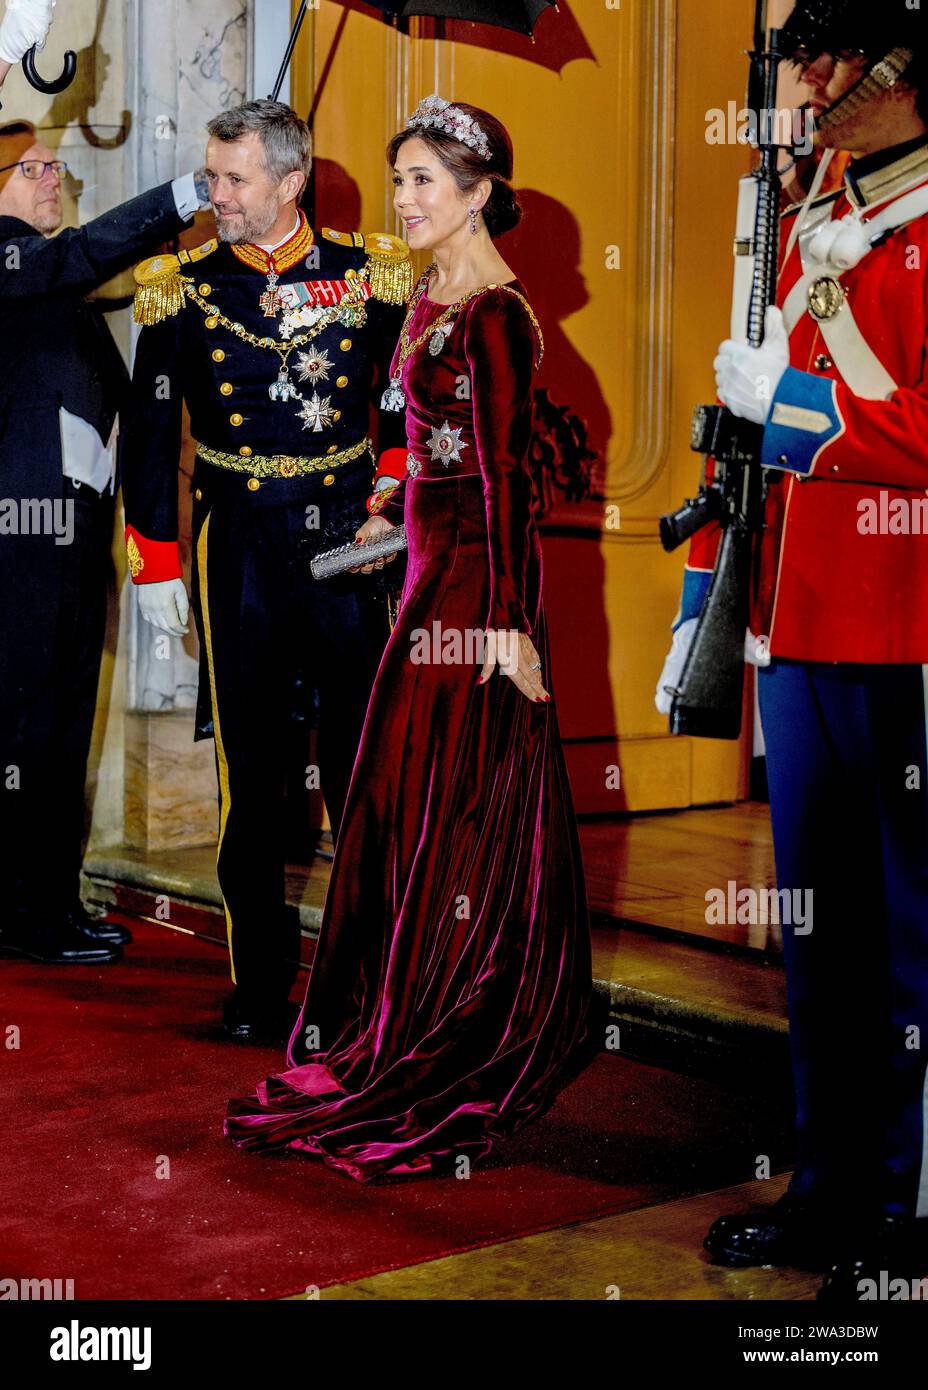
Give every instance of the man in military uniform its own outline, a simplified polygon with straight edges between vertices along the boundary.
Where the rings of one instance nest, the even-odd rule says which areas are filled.
[[[224,1009],[224,1032],[239,1040],[281,1036],[288,1024],[287,1002],[299,954],[299,923],[284,899],[286,729],[298,676],[317,693],[320,777],[333,832],[337,833],[371,689],[389,629],[386,599],[361,575],[316,582],[309,573],[312,554],[352,539],[365,516],[376,462],[369,438],[370,409],[385,384],[412,279],[407,246],[395,236],[312,229],[298,206],[312,160],[307,124],[282,103],[256,100],[219,116],[208,125],[207,176],[220,239],[177,257],[157,257],[137,268],[136,319],[144,324],[136,355],[124,481],[128,558],[143,614],[163,632],[184,633],[188,607],[177,543],[177,471],[184,401],[197,447],[193,481],[194,606],[201,643],[201,703],[209,701],[221,797],[217,867],[224,903],[234,990]],[[405,460],[403,416],[387,415],[378,436],[381,453],[389,445]],[[208,733],[209,717],[201,709],[197,735]]]
[[[728,340],[716,359],[719,396],[734,413],[762,425],[767,488],[752,627],[769,656],[758,678],[779,887],[811,893],[808,930],[783,929],[796,1100],[797,1164],[786,1195],[763,1212],[722,1217],[705,1242],[715,1261],[728,1265],[791,1264],[831,1269],[819,1296],[858,1299],[881,1274],[917,1280],[928,1272],[928,769],[925,666],[928,661],[928,552],[920,521],[928,479],[928,53],[921,14],[899,6],[890,12],[865,0],[799,0],[785,28],[785,46],[808,87],[823,149],[852,152],[843,187],[784,215],[777,308],[770,309],[763,347]],[[692,546],[677,633],[698,614],[713,566],[719,533],[707,530]]]

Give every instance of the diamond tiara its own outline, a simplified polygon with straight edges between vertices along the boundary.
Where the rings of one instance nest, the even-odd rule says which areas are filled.
[[[493,159],[486,135],[475,119],[443,99],[436,93],[422,100],[407,121],[407,128],[421,126],[439,129],[471,147],[486,160]]]

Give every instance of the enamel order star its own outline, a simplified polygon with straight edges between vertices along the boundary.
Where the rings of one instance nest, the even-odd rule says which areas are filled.
[[[327,350],[310,349],[310,351],[298,354],[296,361],[296,366],[301,380],[316,383],[322,381],[326,381],[333,366]]]
[[[452,428],[446,420],[440,428],[432,427],[429,442],[432,460],[441,460],[446,467],[452,461],[461,461],[460,450],[469,446],[460,438],[463,427]]]

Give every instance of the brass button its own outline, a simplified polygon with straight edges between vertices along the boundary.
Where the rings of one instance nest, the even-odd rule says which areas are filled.
[[[242,425],[243,421],[243,416],[239,413],[235,413],[230,416],[230,422],[232,426],[237,427]]]
[[[222,395],[227,396],[232,394],[234,388],[232,384],[228,382],[223,382],[219,388]]]
[[[346,279],[352,279],[357,277],[357,270],[353,268],[349,268],[346,272]]]
[[[327,473],[323,479],[323,485],[328,486],[335,482],[335,476],[331,473]]]
[[[203,496],[201,488],[196,488],[194,495],[196,500],[198,501],[202,500],[202,496]]]
[[[343,388],[347,386],[349,382],[349,378],[345,375],[342,375],[337,378],[336,385],[339,388]]]
[[[254,492],[260,489],[261,484],[259,479],[255,477],[252,477],[247,480],[247,489]]]
[[[834,365],[831,359],[826,354],[819,354],[815,359],[815,365],[818,370],[823,371],[831,369]]]
[[[221,349],[217,349],[212,352],[212,358],[214,362],[220,363],[225,360],[226,353]]]
[[[214,315],[205,319],[205,325],[207,329],[216,329],[219,325],[219,317]]]
[[[338,409],[333,412],[332,418],[334,422],[339,421],[342,416],[342,411]]]
[[[252,456],[253,452],[252,448],[248,446],[241,446],[239,450],[240,456],[247,458]]]
[[[352,346],[352,339],[345,338],[340,342],[340,347],[343,352],[346,352],[350,350]]]
[[[327,450],[327,454],[332,454],[338,451],[338,444],[332,444]]]
[[[199,287],[199,294],[204,297],[208,297],[212,292],[212,286],[207,283],[202,283]]]

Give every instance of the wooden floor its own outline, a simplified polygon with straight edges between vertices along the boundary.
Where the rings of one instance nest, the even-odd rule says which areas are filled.
[[[780,952],[782,942],[776,926],[709,926],[706,921],[706,891],[736,882],[738,887],[773,888],[776,881],[768,805],[746,802],[738,806],[642,816],[620,821],[582,823],[580,833],[589,899],[593,910],[612,918],[677,932],[756,952]]]

